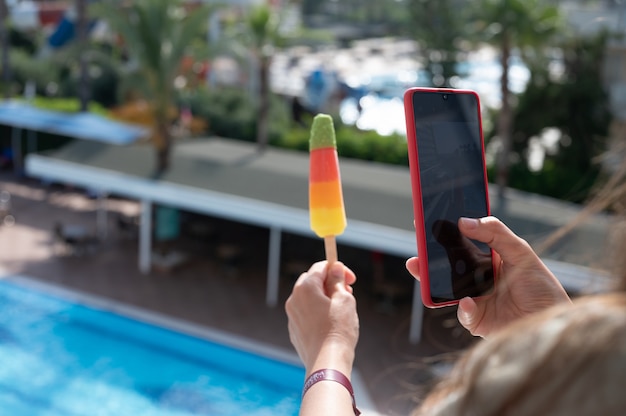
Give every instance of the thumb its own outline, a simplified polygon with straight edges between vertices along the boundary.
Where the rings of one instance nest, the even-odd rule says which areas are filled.
[[[333,262],[328,269],[327,274],[325,285],[326,291],[328,296],[332,297],[334,293],[341,289],[345,290],[346,282],[345,278],[344,265],[339,262]]]
[[[481,219],[465,218],[459,219],[458,227],[466,237],[486,243],[499,254],[503,261],[512,264],[523,262],[536,257],[536,255],[528,243],[517,235],[503,223],[498,219],[494,217],[479,218]]]
[[[476,332],[477,328],[480,322],[479,310],[477,305],[473,299],[469,297],[465,297],[459,302],[457,312],[457,316],[459,321],[468,331],[474,335],[481,335]]]

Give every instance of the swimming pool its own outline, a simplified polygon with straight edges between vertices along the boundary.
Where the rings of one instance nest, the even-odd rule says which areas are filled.
[[[261,355],[168,329],[116,313],[79,304],[57,295],[53,296],[30,285],[0,280],[0,416],[132,416],[245,415],[265,416],[298,415],[304,369],[289,361]]]

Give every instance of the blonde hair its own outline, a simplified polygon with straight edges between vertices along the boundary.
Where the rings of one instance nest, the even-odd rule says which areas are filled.
[[[626,125],[624,125],[621,132],[617,133],[618,138],[612,146],[611,150],[600,156],[599,161],[611,159],[619,161],[612,164],[613,168],[608,176],[598,181],[590,199],[579,213],[573,219],[550,235],[539,245],[534,250],[540,254],[570,233],[570,232],[596,214],[607,211],[614,214],[614,221],[609,230],[610,244],[608,263],[608,267],[616,277],[619,290],[626,290],[626,248]]]
[[[576,300],[573,305],[558,306],[515,322],[490,338],[478,344],[457,364],[448,378],[436,387],[414,415],[443,416],[531,416],[542,415],[585,416],[589,415],[620,416],[626,414],[626,303],[626,293],[590,296]]]

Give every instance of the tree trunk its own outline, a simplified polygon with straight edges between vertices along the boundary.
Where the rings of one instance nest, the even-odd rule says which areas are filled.
[[[170,149],[170,145],[168,145],[157,149],[157,164],[155,172],[154,177],[158,179],[169,169]]]
[[[78,92],[80,103],[80,111],[85,113],[88,109],[89,100],[90,98],[88,64],[86,51],[88,32],[87,7],[87,0],[76,0],[77,20],[76,25],[77,41],[79,45],[80,56],[79,61],[79,75]]]
[[[10,49],[9,36],[9,12],[6,4],[6,0],[0,0],[0,46],[2,49],[1,65],[2,75],[2,81],[4,85],[4,98],[7,99],[11,98],[11,86],[12,78],[9,53]]]
[[[269,80],[269,74],[270,58],[266,57],[260,57],[259,80],[259,106],[257,124],[257,139],[258,151],[262,152],[266,150],[268,144],[269,112],[270,101]]]
[[[161,142],[156,145],[156,164],[154,176],[155,179],[159,179],[170,167],[170,159],[172,139],[170,131],[170,127],[166,116],[164,120],[157,123],[157,133],[160,137]]]
[[[496,181],[498,188],[498,196],[501,204],[504,204],[504,198],[509,179],[510,161],[510,155],[512,148],[512,112],[510,99],[509,82],[509,70],[508,63],[510,55],[510,42],[506,33],[503,33],[501,48],[501,64],[502,68],[501,83],[501,88],[502,102],[497,125],[497,134],[501,142],[501,147],[497,158]]]

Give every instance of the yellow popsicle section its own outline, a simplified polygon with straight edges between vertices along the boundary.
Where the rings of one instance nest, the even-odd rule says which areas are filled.
[[[310,161],[309,194],[310,221],[311,229],[320,237],[336,236],[343,233],[347,224],[344,206],[339,169],[338,156],[336,149],[336,140],[332,117],[325,114],[318,114],[313,121],[310,138]]]

